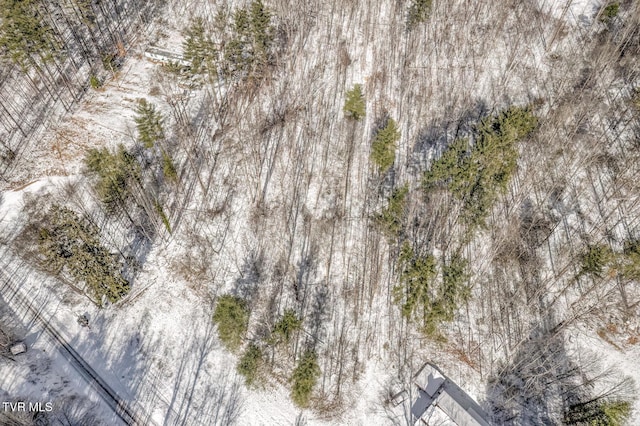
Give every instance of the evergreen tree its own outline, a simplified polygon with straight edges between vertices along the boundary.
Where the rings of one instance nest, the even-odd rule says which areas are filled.
[[[401,187],[396,189],[395,189],[389,198],[387,207],[378,215],[376,216],[376,220],[389,239],[394,239],[399,237],[402,231],[405,212],[405,199],[409,191],[408,184]]]
[[[255,344],[251,343],[247,348],[238,362],[237,369],[238,373],[244,376],[246,385],[250,387],[260,380],[260,372],[263,362],[263,356],[261,348]]]
[[[39,238],[39,249],[45,260],[44,264],[54,274],[65,272],[69,273],[76,281],[85,283],[90,297],[99,305],[105,295],[110,302],[115,302],[128,293],[129,285],[120,272],[120,266],[116,259],[100,242],[98,229],[94,226],[83,220],[73,211],[65,207],[54,205],[47,215],[47,225],[41,228]]]
[[[620,6],[619,2],[615,1],[606,5],[603,9],[600,16],[600,21],[606,24],[608,24],[618,15]]]
[[[249,318],[249,312],[245,301],[238,297],[227,294],[220,297],[216,306],[213,317],[213,322],[217,325],[219,338],[228,350],[235,352],[240,346],[247,330]]]
[[[178,177],[176,168],[170,155],[163,151],[162,154],[162,167],[164,178],[172,182],[176,182]]]
[[[407,25],[409,30],[413,29],[413,28],[421,23],[425,22],[428,18],[431,10],[432,4],[432,0],[412,0],[412,2],[408,12]]]
[[[295,368],[291,379],[293,383],[292,386],[291,396],[294,403],[300,407],[307,407],[313,391],[321,372],[317,360],[317,356],[315,352],[307,349]]]
[[[580,274],[588,274],[601,278],[606,267],[614,260],[614,254],[608,245],[600,244],[596,245],[589,245],[586,251],[582,254],[581,259],[582,268]]]
[[[395,302],[401,305],[401,311],[403,316],[408,319],[412,319],[416,315],[422,318],[423,325],[426,325],[429,316],[431,297],[430,290],[436,278],[436,265],[435,258],[431,255],[421,256],[417,256],[414,251],[409,242],[405,242],[402,247],[399,258],[399,264],[401,269],[400,276],[400,284],[394,288]]]
[[[172,232],[169,220],[162,206],[158,200],[154,200],[154,207],[156,211],[161,219],[167,231],[170,233]]]
[[[388,118],[384,127],[377,133],[372,145],[371,159],[378,168],[380,173],[386,173],[393,165],[395,158],[395,153],[396,145],[400,138],[400,133],[396,123],[392,118]]]
[[[622,268],[622,276],[627,279],[640,281],[640,240],[625,241],[623,253]]]
[[[365,103],[362,91],[362,86],[359,84],[355,84],[351,90],[347,92],[344,108],[343,109],[347,117],[353,118],[355,120],[359,120],[365,116]]]
[[[185,32],[185,40],[183,44],[183,58],[191,63],[191,71],[193,74],[208,73],[213,76],[216,74],[217,50],[211,36],[207,33],[202,18],[195,18]]]
[[[143,144],[146,148],[152,148],[158,140],[164,139],[163,120],[162,115],[156,109],[155,105],[146,101],[145,99],[140,99],[137,106],[135,120],[138,132],[138,141]]]
[[[576,404],[570,407],[564,420],[564,424],[569,425],[606,426],[623,426],[627,425],[632,411],[632,406],[628,401],[618,400],[608,400],[601,398],[582,403]]]
[[[289,342],[294,332],[300,329],[302,325],[302,321],[296,314],[294,310],[290,309],[286,309],[283,314],[281,318],[274,326],[273,333],[280,337],[285,343]]]
[[[263,65],[267,63],[269,58],[269,54],[274,37],[273,34],[273,29],[271,25],[271,13],[264,5],[262,0],[254,0],[250,6],[250,23],[253,42],[253,47],[254,55],[259,62]]]
[[[125,208],[127,200],[131,194],[132,183],[140,181],[140,167],[137,161],[133,155],[126,151],[123,145],[119,145],[118,149],[114,154],[105,148],[99,149],[91,149],[88,153],[85,159],[85,164],[89,173],[97,178],[95,182],[95,189],[100,199],[105,205],[108,212],[112,213],[118,208]]]
[[[39,0],[0,0],[0,45],[6,48],[13,62],[21,66],[25,71],[32,67],[37,59],[43,62],[50,62],[61,48],[56,39],[54,30],[44,19],[42,14]]]

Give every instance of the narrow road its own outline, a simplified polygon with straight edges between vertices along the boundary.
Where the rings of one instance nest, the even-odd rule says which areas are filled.
[[[90,385],[97,391],[105,402],[126,425],[133,426],[156,425],[147,415],[142,416],[132,404],[122,399],[70,345],[64,337],[53,328],[21,293],[12,283],[10,278],[4,271],[0,270],[0,276],[2,283],[0,290],[6,300],[12,302],[10,307],[16,312],[20,306],[33,316],[34,323],[40,325],[56,345],[59,351],[82,377]]]

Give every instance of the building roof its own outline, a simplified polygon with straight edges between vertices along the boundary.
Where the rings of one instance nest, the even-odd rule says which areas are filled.
[[[437,406],[454,422],[459,426],[490,426],[486,415],[480,406],[461,388],[442,373],[441,369],[430,363],[425,363],[414,377],[414,382],[418,388],[418,396],[410,409],[416,423],[423,417],[431,405]]]

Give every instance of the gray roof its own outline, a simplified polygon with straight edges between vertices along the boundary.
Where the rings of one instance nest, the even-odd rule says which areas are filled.
[[[459,426],[490,426],[486,415],[482,409],[465,391],[443,374],[441,370],[431,363],[426,363],[414,377],[414,382],[418,388],[418,396],[410,409],[416,423],[425,414],[431,405],[437,406],[454,422]]]

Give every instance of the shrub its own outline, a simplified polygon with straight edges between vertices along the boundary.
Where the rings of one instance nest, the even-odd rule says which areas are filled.
[[[235,351],[240,347],[243,338],[247,330],[249,318],[249,312],[245,301],[238,297],[227,294],[220,297],[216,306],[213,317],[213,322],[218,326],[218,334],[221,341],[226,348],[231,351]]]
[[[395,159],[395,153],[396,145],[400,138],[400,133],[396,123],[392,118],[388,118],[385,125],[375,136],[372,146],[371,159],[378,168],[380,173],[386,173],[394,163]]]
[[[246,386],[251,386],[257,382],[260,378],[260,371],[263,361],[263,356],[261,348],[255,344],[251,343],[244,352],[237,365],[237,370],[245,379]]]
[[[300,360],[293,373],[292,380],[293,384],[292,386],[291,397],[294,403],[300,407],[307,407],[313,390],[316,384],[321,372],[317,362],[317,356],[315,352],[311,350],[307,350]]]
[[[362,91],[362,86],[359,84],[355,84],[351,90],[347,92],[346,97],[345,104],[343,109],[347,117],[353,118],[355,120],[359,120],[365,116],[365,103]]]

